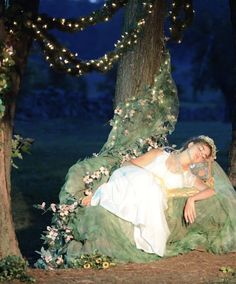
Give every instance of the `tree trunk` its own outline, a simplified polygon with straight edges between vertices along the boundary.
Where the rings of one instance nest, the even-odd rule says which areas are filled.
[[[0,259],[10,254],[21,255],[15,233],[12,216],[10,191],[11,192],[10,174],[11,170],[11,146],[16,100],[19,90],[23,72],[27,59],[32,41],[31,36],[23,33],[18,35],[19,39],[11,37],[11,44],[16,53],[14,59],[16,64],[14,70],[11,75],[12,81],[11,89],[7,95],[6,93],[7,100],[5,101],[6,111],[4,116],[0,122]],[[32,10],[30,11],[33,13],[37,12],[39,1],[37,0],[31,1],[30,5],[23,1],[20,1],[23,7],[26,5],[29,12],[29,5]],[[2,17],[0,20],[0,38],[2,42],[7,37]],[[4,8],[2,3],[0,6],[0,11]]]
[[[145,86],[152,84],[154,79],[154,75],[158,72],[160,65],[161,53],[163,45],[163,29],[165,13],[165,9],[164,0],[154,1],[154,9],[152,14],[150,14],[145,26],[143,34],[134,48],[126,53],[119,62],[116,87],[115,104],[125,100],[130,97],[134,96],[136,97],[141,96]],[[133,0],[128,4],[124,21],[124,31],[128,30],[130,26],[134,23],[138,16],[138,11],[140,7],[140,1]]]
[[[232,140],[230,148],[229,157],[229,177],[234,187],[236,188],[236,86],[232,92],[232,99],[231,97],[232,103],[232,115],[231,113],[232,121]],[[233,31],[234,41],[234,46],[235,52],[236,54],[236,4],[235,0],[231,0],[229,1],[231,14],[231,19]]]

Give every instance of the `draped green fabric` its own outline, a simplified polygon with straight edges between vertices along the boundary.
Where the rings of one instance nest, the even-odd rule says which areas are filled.
[[[175,85],[172,79],[170,71],[170,61],[168,53],[166,53],[159,73],[155,78],[153,86],[147,86],[143,91],[143,96],[138,98],[133,97],[117,106],[114,117],[111,123],[112,129],[106,142],[98,156],[79,161],[71,167],[67,175],[65,184],[60,193],[60,204],[71,204],[75,199],[79,201],[84,195],[86,187],[93,192],[100,185],[108,180],[113,171],[119,167],[124,160],[138,156],[153,147],[166,145],[166,136],[173,131],[178,116],[178,102]],[[236,251],[236,194],[227,177],[216,161],[213,166],[213,176],[215,180],[215,196],[205,200],[196,202],[197,217],[195,223],[187,225],[184,221],[183,214],[186,197],[172,197],[168,199],[168,208],[165,213],[171,233],[168,240],[165,256],[171,256],[187,252],[193,249],[200,248],[215,253],[223,253]],[[136,248],[133,238],[133,225],[121,219],[99,206],[82,208],[78,207],[70,219],[68,225],[72,230],[73,239],[62,249],[68,264],[83,254],[92,254],[95,250],[104,255],[112,256],[116,262],[148,262],[161,258],[157,255],[146,253]],[[93,179],[86,184],[85,180],[86,176]],[[104,168],[108,170],[110,174],[104,173]],[[57,251],[51,246],[51,251]]]
[[[170,61],[169,54],[167,53],[163,57],[163,61],[159,73],[155,78],[152,86],[147,86],[143,91],[143,96],[138,98],[132,97],[124,103],[120,103],[116,108],[114,118],[110,123],[112,128],[107,141],[101,150],[98,156],[79,161],[71,167],[66,178],[66,182],[60,193],[60,203],[68,203],[72,196],[79,200],[83,195],[85,186],[83,180],[87,172],[92,173],[96,171],[101,167],[106,167],[111,174],[115,169],[119,167],[124,157],[130,158],[138,156],[147,151],[148,147],[152,147],[156,145],[161,146],[166,145],[166,136],[173,131],[177,118],[179,106],[176,88],[170,72]],[[107,181],[109,177],[103,175],[101,179],[94,181],[91,189],[94,190],[101,184]]]
[[[166,216],[171,233],[168,240],[165,256],[174,256],[195,249],[204,249],[210,252],[219,254],[236,251],[236,195],[227,177],[217,163],[214,164],[214,175],[216,186],[216,194],[212,197],[208,199],[196,202],[196,207],[197,217],[194,223],[188,225],[184,222],[183,215],[183,208],[187,197],[175,197],[168,199],[168,208],[166,212]],[[106,255],[112,256],[116,262],[147,262],[160,259],[157,255],[144,252],[136,248],[133,239],[133,225],[121,219],[99,206],[81,208],[77,213],[77,218],[74,218],[72,225],[73,227],[75,239],[68,244],[67,257],[69,262],[75,258],[82,254],[89,254],[96,250]],[[83,244],[79,240],[86,240]]]

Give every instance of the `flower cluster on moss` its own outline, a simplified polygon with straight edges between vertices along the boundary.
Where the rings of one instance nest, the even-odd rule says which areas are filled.
[[[84,254],[79,257],[74,259],[70,264],[69,266],[72,268],[83,268],[87,269],[92,268],[101,269],[105,269],[110,268],[110,267],[115,265],[115,263],[113,262],[111,257],[99,254],[96,250],[93,254]]]
[[[41,257],[36,263],[35,265],[40,268],[50,269],[67,267],[67,264],[64,259],[64,255],[69,242],[73,239],[72,229],[70,226],[70,219],[74,216],[79,205],[77,201],[72,202],[74,203],[68,204],[59,204],[51,203],[47,209],[45,201],[42,204],[33,206],[38,209],[42,209],[44,213],[51,211],[53,216],[52,221],[52,225],[47,227],[47,229],[41,237],[44,241],[44,245],[48,246],[48,249],[41,248],[41,251],[36,253],[39,253]]]

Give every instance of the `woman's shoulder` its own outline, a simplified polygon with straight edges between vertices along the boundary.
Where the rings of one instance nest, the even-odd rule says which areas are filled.
[[[155,149],[151,149],[148,153],[150,153],[150,155],[157,156],[162,155],[160,154],[165,154],[166,152],[164,148],[153,148]]]

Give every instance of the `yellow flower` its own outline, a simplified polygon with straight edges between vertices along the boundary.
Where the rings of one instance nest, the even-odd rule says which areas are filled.
[[[101,258],[97,258],[95,261],[97,264],[102,262],[102,259]]]
[[[107,262],[103,262],[102,266],[104,270],[105,269],[109,268],[110,264]]]
[[[90,263],[86,263],[82,266],[86,269],[87,269],[91,268],[91,264]]]

